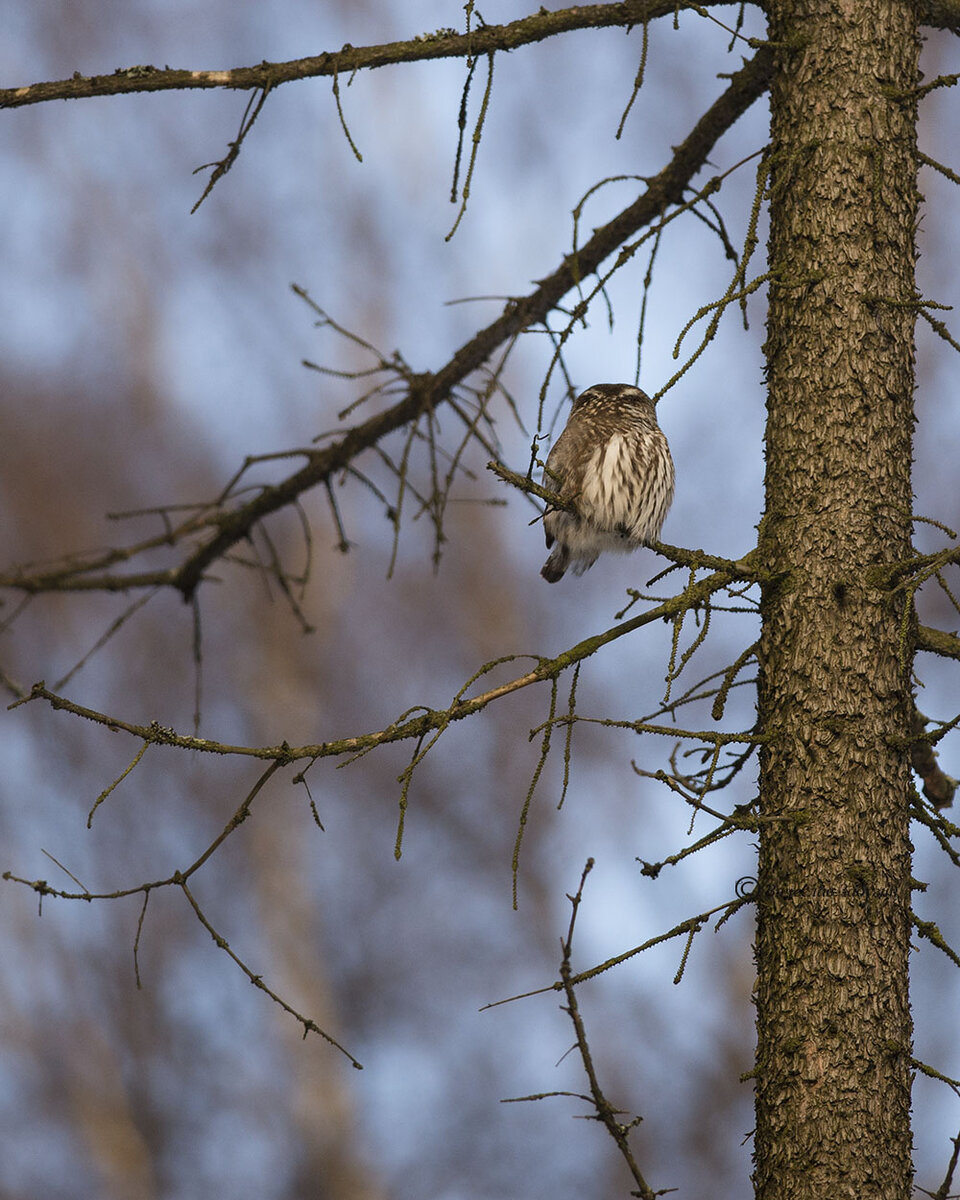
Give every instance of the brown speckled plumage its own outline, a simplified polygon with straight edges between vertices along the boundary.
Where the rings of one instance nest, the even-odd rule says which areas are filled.
[[[657,539],[674,493],[674,468],[667,441],[657,423],[654,404],[641,389],[625,384],[597,384],[586,390],[575,400],[567,424],[548,455],[543,484],[574,503],[577,512],[550,509],[544,517],[546,543],[551,552],[540,574],[549,582],[557,582],[570,566],[578,576],[588,569],[604,550],[627,552]]]

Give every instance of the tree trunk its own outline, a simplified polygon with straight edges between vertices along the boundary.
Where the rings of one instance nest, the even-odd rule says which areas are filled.
[[[911,1195],[909,951],[910,878],[908,734],[911,656],[902,634],[904,597],[885,592],[876,566],[905,558],[910,546],[915,231],[917,218],[915,100],[919,46],[915,6],[907,0],[771,0],[768,9],[778,62],[772,85],[770,269],[773,273],[766,348],[768,373],[766,512],[759,537],[762,561],[779,579],[763,589],[760,679],[762,833],[757,898],[758,1031],[755,1185],[760,1200],[898,1198]]]

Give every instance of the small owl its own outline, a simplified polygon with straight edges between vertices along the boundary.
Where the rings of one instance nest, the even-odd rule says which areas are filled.
[[[551,584],[560,580],[570,565],[578,576],[589,568],[603,550],[627,552],[657,539],[674,495],[674,467],[666,438],[657,423],[654,403],[641,389],[625,384],[598,384],[587,389],[574,402],[567,424],[548,455],[542,484],[573,503],[576,512],[548,508],[544,518],[546,545],[551,552],[540,574]]]

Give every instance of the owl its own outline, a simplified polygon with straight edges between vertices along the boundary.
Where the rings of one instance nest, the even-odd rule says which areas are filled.
[[[674,467],[666,438],[657,423],[654,403],[640,388],[625,384],[597,384],[585,390],[574,402],[567,424],[548,455],[542,484],[572,502],[575,512],[548,508],[543,520],[546,540],[550,554],[540,574],[551,584],[560,580],[569,566],[579,576],[592,565],[602,551],[627,552],[657,539],[674,495]]]

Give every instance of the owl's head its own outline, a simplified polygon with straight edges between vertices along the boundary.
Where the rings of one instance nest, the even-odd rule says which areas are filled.
[[[573,403],[572,414],[582,407],[611,408],[614,412],[619,407],[627,411],[634,411],[638,408],[644,410],[651,416],[655,416],[655,404],[641,388],[628,384],[601,383],[593,385],[580,394]]]

